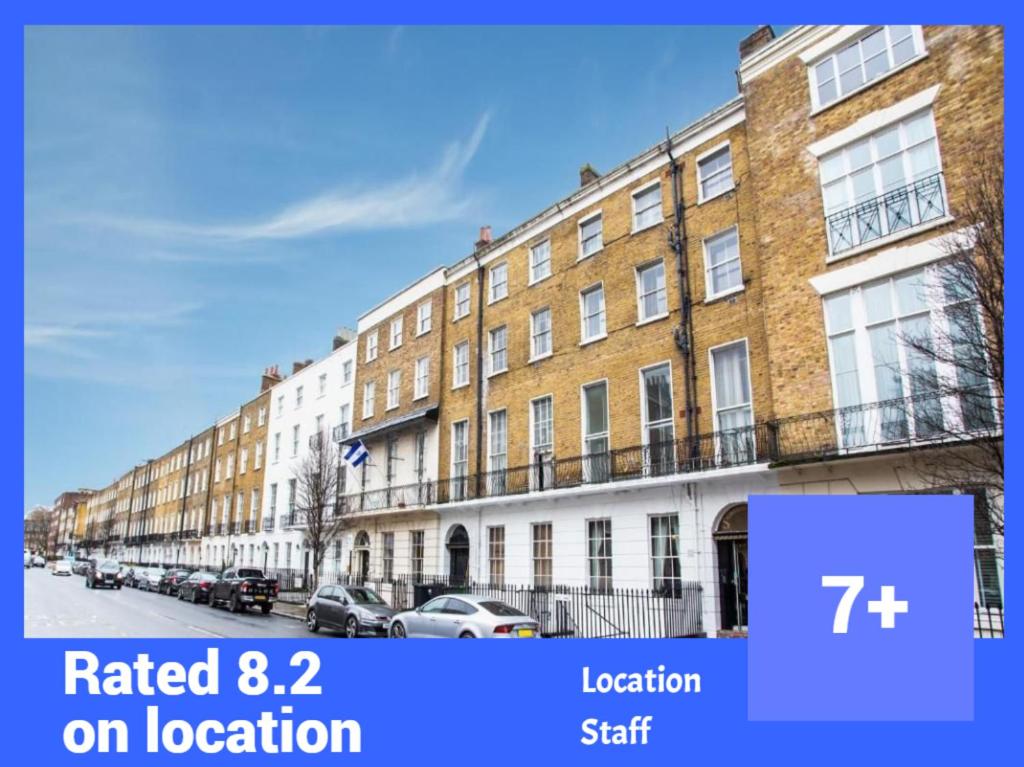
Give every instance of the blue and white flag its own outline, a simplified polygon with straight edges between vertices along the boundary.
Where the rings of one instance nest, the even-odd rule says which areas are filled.
[[[349,445],[343,457],[346,463],[354,468],[359,466],[366,462],[369,458],[369,452],[365,446],[361,441],[357,440]]]

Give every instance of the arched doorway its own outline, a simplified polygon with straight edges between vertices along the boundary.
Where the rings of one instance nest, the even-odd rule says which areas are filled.
[[[460,524],[453,527],[448,535],[447,548],[449,556],[449,579],[452,584],[461,584],[466,582],[468,576],[469,556],[469,536],[464,526]]]
[[[369,578],[370,552],[370,539],[367,532],[361,530],[356,534],[353,546],[353,556],[354,574],[365,580]]]
[[[713,534],[716,543],[718,559],[719,592],[722,628],[726,630],[746,630],[748,621],[748,508],[745,502],[730,507],[723,512]]]

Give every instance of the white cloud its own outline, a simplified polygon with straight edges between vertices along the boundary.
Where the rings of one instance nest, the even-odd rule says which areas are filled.
[[[295,239],[330,232],[378,230],[415,227],[458,219],[466,213],[471,201],[461,188],[462,176],[479,149],[490,120],[490,113],[484,113],[467,141],[449,144],[436,168],[426,175],[413,175],[374,186],[331,190],[293,204],[264,218],[244,223],[194,224],[156,219],[133,219],[107,215],[89,216],[89,223],[142,236],[228,242]]]

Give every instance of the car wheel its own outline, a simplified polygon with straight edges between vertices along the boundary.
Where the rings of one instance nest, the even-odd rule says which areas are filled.
[[[477,638],[472,633],[468,631],[463,631],[459,636],[460,639],[464,639]]]
[[[259,607],[261,607],[261,611],[263,615],[267,615],[271,613],[273,606],[272,604],[264,604]]]
[[[91,584],[87,577],[86,581],[85,579],[85,584],[86,588],[91,588]]]
[[[191,595],[191,602],[194,604],[198,604],[198,592],[194,589]]]
[[[315,610],[311,609],[307,612],[306,623],[307,630],[312,633],[318,632],[320,628],[317,618]]]
[[[403,624],[397,622],[392,625],[390,632],[391,638],[402,639],[407,638],[406,630]]]
[[[118,590],[120,590],[122,587],[122,585],[117,585],[116,588]]]
[[[347,638],[358,638],[359,633],[358,630],[358,619],[354,616],[349,616],[346,622],[345,634]]]
[[[230,602],[230,612],[235,613],[241,612],[241,606],[238,600],[237,593],[231,595]]]
[[[214,596],[211,591],[209,596],[208,597],[208,603],[211,608],[217,607],[216,606],[216,600]]]

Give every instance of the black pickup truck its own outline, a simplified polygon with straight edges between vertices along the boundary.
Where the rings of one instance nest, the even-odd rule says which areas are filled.
[[[269,614],[280,591],[278,581],[265,578],[262,571],[256,568],[231,568],[224,571],[217,582],[213,584],[210,592],[209,603],[212,608],[225,603],[232,612],[242,612],[252,605],[258,605],[263,614]]]

